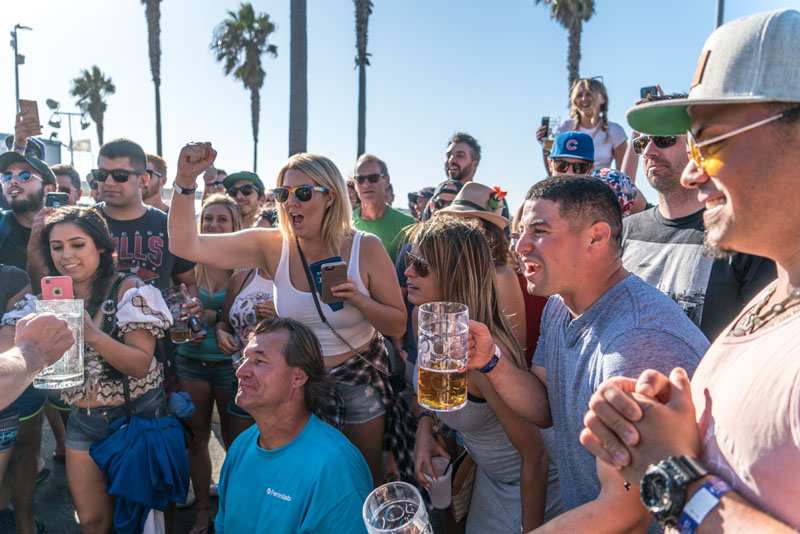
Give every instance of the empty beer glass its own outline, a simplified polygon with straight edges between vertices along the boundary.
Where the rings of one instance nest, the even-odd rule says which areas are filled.
[[[420,493],[414,486],[404,482],[391,482],[378,487],[369,494],[363,505],[362,514],[363,520],[369,534],[433,534],[425,505]]]
[[[75,338],[75,342],[60,359],[42,370],[33,380],[33,387],[41,389],[66,389],[82,385],[84,378],[83,358],[84,354],[83,335],[83,323],[84,305],[83,300],[40,300],[35,302],[34,308],[37,313],[46,312],[52,313],[61,319],[66,320]]]
[[[467,402],[467,351],[469,320],[468,308],[465,304],[446,302],[433,302],[420,305],[418,317],[418,357],[419,361],[418,376],[418,402],[425,408],[436,411],[451,411],[461,409]]]

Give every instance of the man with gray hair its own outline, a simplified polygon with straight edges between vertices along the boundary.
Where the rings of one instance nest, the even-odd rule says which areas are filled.
[[[359,450],[339,431],[317,417],[314,412],[327,402],[332,391],[318,341],[309,328],[292,319],[279,318],[260,322],[251,335],[236,373],[239,380],[235,402],[255,419],[255,424],[238,436],[229,449],[222,469],[218,492],[219,501],[214,530],[219,534],[270,532],[319,532],[345,534],[366,533],[361,517],[361,506],[373,486],[369,469]]]
[[[413,218],[399,211],[392,208],[388,201],[389,197],[390,177],[386,163],[375,155],[369,154],[363,154],[357,160],[353,179],[357,195],[361,205],[353,210],[353,221],[356,229],[378,235],[394,264],[397,254],[403,229],[416,222]]]

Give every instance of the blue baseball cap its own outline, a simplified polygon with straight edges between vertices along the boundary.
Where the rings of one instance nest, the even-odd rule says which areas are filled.
[[[567,131],[557,135],[554,141],[553,146],[549,155],[550,159],[565,158],[571,158],[594,162],[594,146],[592,137],[588,134],[576,131]]]

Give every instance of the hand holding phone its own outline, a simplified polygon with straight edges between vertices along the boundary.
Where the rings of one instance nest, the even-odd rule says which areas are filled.
[[[331,291],[331,288],[343,283],[347,282],[347,264],[343,261],[322,264],[321,269],[321,285],[320,300],[327,304],[342,302],[344,299],[334,296]]]
[[[23,136],[26,142],[28,138],[42,133],[38,110],[38,105],[36,101],[32,100],[23,100],[19,100],[20,111],[15,129],[15,140],[19,144],[21,144]]]
[[[68,300],[74,298],[73,287],[73,281],[71,277],[67,276],[46,276],[41,279],[42,300]]]
[[[69,203],[69,197],[67,193],[59,192],[50,192],[45,195],[45,201],[44,206],[46,207],[59,208],[57,207],[67,206]]]

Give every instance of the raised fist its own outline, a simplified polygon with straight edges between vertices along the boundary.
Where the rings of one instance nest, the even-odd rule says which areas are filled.
[[[177,169],[176,180],[181,187],[191,187],[195,182],[197,177],[207,169],[213,165],[217,154],[210,142],[202,142],[198,143],[189,143],[182,148],[179,156]]]

